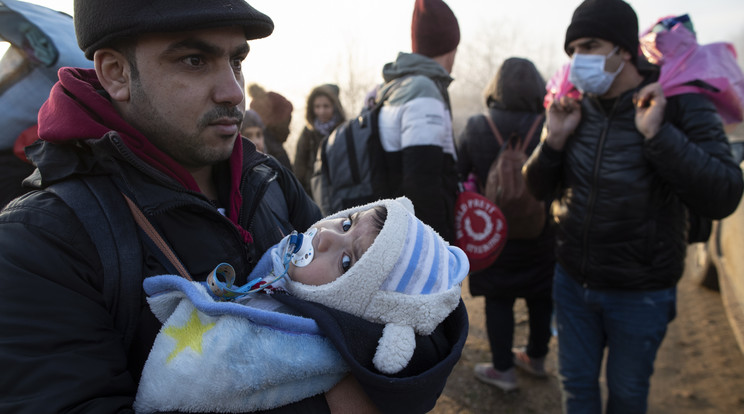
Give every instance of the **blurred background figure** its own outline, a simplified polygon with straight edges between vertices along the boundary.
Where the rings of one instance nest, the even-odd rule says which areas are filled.
[[[411,53],[399,52],[395,60],[384,65],[382,73],[385,84],[379,88],[377,96],[385,101],[379,113],[380,142],[385,153],[388,197],[406,196],[413,202],[417,216],[432,227],[446,240],[453,243],[455,239],[454,212],[458,180],[455,165],[456,158],[454,132],[452,124],[452,107],[448,89],[453,80],[451,76],[460,39],[460,28],[457,18],[451,8],[443,0],[415,0],[411,23]]]
[[[307,99],[305,120],[306,124],[297,142],[294,163],[294,171],[307,193],[312,196],[311,181],[315,159],[321,141],[326,137],[340,124],[346,120],[345,113],[339,99],[339,86],[332,84],[325,84],[314,88]]]
[[[8,42],[10,46],[0,60],[0,139],[0,208],[24,192],[21,185],[22,180],[33,172],[34,167],[28,162],[23,151],[25,146],[35,141],[38,137],[36,124],[38,111],[57,79],[57,72],[60,67],[69,66],[91,68],[93,63],[87,60],[77,44],[71,16],[54,10],[21,1],[3,0],[0,4],[0,41]]]
[[[241,135],[251,141],[256,147],[257,151],[265,152],[264,147],[264,131],[265,127],[260,117],[256,111],[252,110],[247,110],[244,115],[243,121],[241,127]]]
[[[289,129],[293,107],[292,103],[280,94],[272,91],[268,92],[261,86],[257,84],[251,84],[248,88],[248,93],[252,99],[248,107],[258,114],[264,124],[264,152],[274,157],[283,165],[292,171],[292,166],[287,153],[283,146],[289,136],[290,130]]]
[[[546,377],[545,360],[549,348],[552,307],[551,291],[554,265],[553,238],[549,212],[550,200],[544,200],[545,213],[541,235],[532,239],[519,239],[509,238],[499,258],[488,268],[470,275],[470,291],[473,296],[485,296],[486,328],[493,360],[475,365],[475,374],[478,379],[506,391],[518,388],[515,365],[531,375]],[[545,93],[545,82],[532,62],[521,58],[511,58],[504,61],[494,77],[484,91],[488,114],[471,116],[457,141],[458,155],[457,169],[462,178],[475,173],[481,193],[492,164],[503,148],[491,130],[486,116],[490,117],[504,140],[503,147],[509,143],[508,137],[515,135],[522,140],[530,140],[525,150],[528,156],[539,143],[541,126],[544,121],[542,104]],[[528,307],[529,321],[529,334],[526,348],[512,349],[515,324],[513,310],[516,298],[524,298]]]

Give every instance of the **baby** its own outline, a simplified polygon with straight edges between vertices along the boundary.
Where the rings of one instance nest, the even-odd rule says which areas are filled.
[[[429,227],[414,216],[412,203],[404,197],[394,200],[383,200],[337,213],[318,222],[302,235],[288,236],[266,252],[248,279],[253,281],[241,288],[231,286],[234,275],[230,266],[221,263],[208,278],[212,298],[218,299],[196,309],[208,316],[221,318],[230,313],[215,314],[212,310],[215,306],[240,307],[240,312],[253,312],[244,316],[254,324],[264,327],[272,325],[281,332],[302,331],[298,326],[271,320],[281,312],[281,306],[268,307],[260,302],[275,302],[281,295],[258,295],[259,290],[274,293],[278,290],[285,290],[292,296],[306,301],[320,304],[384,326],[372,359],[375,369],[384,374],[398,374],[409,364],[416,348],[416,334],[429,335],[460,304],[460,284],[468,272],[468,259],[459,248],[451,246]],[[307,354],[324,355],[326,343],[314,343],[315,338],[306,338],[295,346],[294,351],[283,356],[284,361],[271,363],[273,371],[283,371],[282,366]],[[148,300],[159,319],[168,321],[168,317],[154,305],[164,286],[157,287],[158,277],[146,279],[145,289],[151,296]],[[141,400],[149,371],[162,376],[163,368],[148,370],[158,345],[158,339],[146,365],[138,396]],[[219,301],[243,296],[250,298],[240,303]],[[262,351],[261,363],[278,349],[271,345],[268,354]],[[260,378],[255,382],[275,384],[283,380]],[[259,351],[253,348],[237,354],[242,358]],[[275,343],[285,346],[287,338],[279,338]],[[307,370],[302,362],[292,369]],[[313,358],[316,366],[325,363],[322,359]],[[305,378],[301,384],[321,382]],[[321,386],[315,393],[326,391],[328,384]],[[187,283],[178,280],[171,276],[170,282]],[[195,296],[183,291],[192,302]],[[251,363],[249,371],[253,371],[257,363]],[[348,372],[348,367],[341,366],[341,372]],[[314,394],[293,396],[300,399]],[[198,375],[206,375],[202,368]]]

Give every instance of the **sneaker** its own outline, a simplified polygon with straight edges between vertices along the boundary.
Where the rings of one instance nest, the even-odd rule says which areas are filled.
[[[536,377],[547,377],[547,373],[545,369],[545,357],[537,358],[532,358],[527,355],[524,348],[513,348],[512,351],[514,355],[514,362],[515,366]]]
[[[475,377],[479,380],[494,386],[506,392],[514,391],[518,388],[515,368],[513,367],[505,371],[500,371],[493,368],[492,363],[477,363],[474,369]]]

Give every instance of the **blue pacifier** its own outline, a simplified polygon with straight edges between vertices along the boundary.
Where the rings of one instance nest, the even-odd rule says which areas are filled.
[[[294,250],[290,260],[297,267],[305,267],[314,259],[314,249],[312,243],[313,238],[317,233],[317,228],[312,228],[303,234],[299,234],[297,240],[294,244]],[[292,241],[289,242],[288,249],[293,245]]]
[[[314,249],[312,245],[312,241],[317,232],[317,228],[312,228],[305,233],[298,233],[294,230],[290,235],[283,256],[283,263],[284,271],[273,279],[254,288],[263,278],[258,278],[249,282],[245,285],[241,287],[232,286],[236,277],[235,272],[232,266],[226,263],[219,264],[207,277],[207,283],[212,293],[219,298],[226,300],[232,300],[254,292],[264,290],[278,280],[287,275],[290,262],[298,267],[303,267],[308,265],[314,258]]]

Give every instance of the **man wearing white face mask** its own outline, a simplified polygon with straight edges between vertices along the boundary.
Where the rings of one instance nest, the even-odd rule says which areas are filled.
[[[625,61],[621,60],[618,68],[611,72],[606,70],[609,59],[616,55],[619,55],[620,47],[616,45],[606,56],[584,53],[574,52],[571,63],[571,67],[569,75],[571,81],[582,93],[597,95],[604,95],[612,85],[615,79],[625,66]],[[586,39],[585,44],[579,45],[588,50],[599,45],[596,39]]]
[[[682,275],[688,235],[689,213],[718,220],[734,212],[744,187],[741,170],[732,159],[721,121],[713,104],[701,95],[687,94],[666,98],[657,82],[659,70],[638,56],[638,23],[634,10],[622,0],[586,0],[576,9],[566,33],[565,50],[572,57],[570,80],[582,93],[580,100],[564,97],[550,104],[542,143],[537,147],[523,170],[529,187],[537,198],[555,194],[556,262],[553,296],[558,325],[559,365],[565,413],[602,413],[598,379],[607,347],[606,373],[608,392],[606,413],[644,413],[647,408],[647,397],[655,356],[676,309],[676,284]]]

